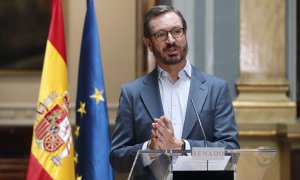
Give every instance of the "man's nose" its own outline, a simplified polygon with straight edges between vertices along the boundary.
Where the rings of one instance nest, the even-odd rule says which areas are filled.
[[[171,43],[171,44],[175,42],[175,39],[170,32],[168,32],[166,41],[169,43]]]

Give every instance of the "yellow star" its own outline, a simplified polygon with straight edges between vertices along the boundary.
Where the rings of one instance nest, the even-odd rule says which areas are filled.
[[[80,126],[77,126],[75,131],[75,135],[76,139],[78,138],[80,131]]]
[[[75,152],[74,159],[75,164],[79,163],[78,162],[78,154],[79,153]]]
[[[90,98],[92,98],[96,99],[96,104],[100,103],[99,102],[99,101],[103,101],[104,103],[103,90],[102,91],[98,91],[97,87],[96,89],[95,87],[95,94],[91,95]]]
[[[78,111],[81,115],[81,119],[83,116],[83,114],[86,114],[85,106],[86,104],[80,101],[80,107],[81,108],[77,109],[77,113]]]
[[[78,174],[76,180],[81,180],[82,178],[82,176],[78,176]]]

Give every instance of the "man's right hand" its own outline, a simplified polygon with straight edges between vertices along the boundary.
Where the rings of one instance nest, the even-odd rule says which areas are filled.
[[[155,123],[152,123],[151,138],[148,143],[147,148],[151,150],[159,150],[159,145],[158,147],[156,132],[156,128],[154,124]],[[153,159],[159,156],[161,154],[150,153],[149,155],[151,159]]]

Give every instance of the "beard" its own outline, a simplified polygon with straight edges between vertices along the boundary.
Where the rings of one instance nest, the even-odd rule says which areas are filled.
[[[158,61],[166,65],[173,65],[178,64],[183,61],[186,57],[188,52],[188,43],[187,40],[185,44],[182,49],[181,46],[179,46],[175,44],[168,44],[163,50],[163,52],[168,51],[168,49],[172,48],[176,48],[179,49],[179,57],[175,56],[175,57],[168,58],[164,57],[162,53],[155,47],[153,47],[153,54],[154,56],[157,60]]]

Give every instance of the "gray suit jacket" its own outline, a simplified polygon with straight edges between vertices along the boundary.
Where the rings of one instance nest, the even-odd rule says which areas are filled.
[[[149,140],[151,135],[151,124],[154,118],[164,115],[160,94],[158,80],[158,72],[155,68],[153,72],[129,83],[122,85],[114,133],[112,137],[112,146],[110,154],[110,163],[115,170],[122,172],[129,172],[137,151],[142,149],[143,143]],[[234,115],[232,103],[227,84],[224,80],[201,72],[192,67],[192,73],[188,100],[185,120],[182,135],[182,139],[186,139],[190,143],[191,147],[204,147],[203,135],[191,102],[192,98],[194,102],[201,120],[207,139],[207,145],[210,147],[224,147],[230,149],[234,149],[239,148],[238,138],[238,131]]]

